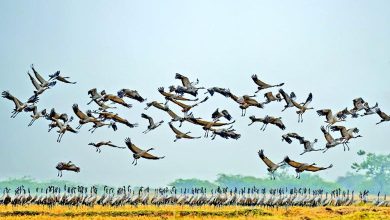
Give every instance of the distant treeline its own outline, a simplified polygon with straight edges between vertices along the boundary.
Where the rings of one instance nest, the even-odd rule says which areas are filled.
[[[363,157],[363,161],[359,163],[355,162],[351,167],[355,172],[349,172],[344,176],[338,178],[335,182],[327,181],[317,175],[302,173],[301,178],[297,180],[294,175],[289,174],[286,167],[280,168],[275,175],[276,179],[266,178],[260,178],[248,176],[237,175],[219,174],[216,180],[212,181],[195,179],[178,179],[169,184],[170,187],[174,186],[178,189],[202,188],[213,189],[219,187],[229,187],[230,189],[239,188],[249,188],[253,187],[270,189],[271,188],[301,188],[322,189],[326,191],[331,191],[340,188],[343,190],[353,190],[357,193],[368,189],[370,194],[376,194],[379,192],[382,194],[390,194],[390,155],[385,155],[369,153],[362,151],[356,153]],[[41,182],[28,177],[0,180],[0,190],[3,191],[6,187],[14,190],[20,186],[24,186],[24,189],[30,189],[31,193],[35,193],[37,188],[42,189],[50,186],[65,187],[76,187],[81,185],[89,187],[90,185],[81,184],[62,180],[56,180]],[[105,185],[95,185],[99,190],[101,194]]]

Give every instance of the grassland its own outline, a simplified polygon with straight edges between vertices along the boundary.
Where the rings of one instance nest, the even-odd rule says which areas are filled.
[[[313,208],[307,207],[297,207],[281,208],[239,207],[234,206],[226,207],[214,207],[206,206],[200,207],[178,206],[163,206],[159,207],[153,206],[141,206],[135,207],[131,206],[117,207],[104,207],[100,206],[90,207],[76,207],[56,206],[51,208],[44,206],[31,205],[29,206],[6,206],[8,207],[0,206],[0,219],[84,219],[172,219],[240,219],[268,219],[272,220],[281,219],[371,219],[390,219],[390,208],[382,207],[375,207],[368,205],[341,207],[317,207]]]

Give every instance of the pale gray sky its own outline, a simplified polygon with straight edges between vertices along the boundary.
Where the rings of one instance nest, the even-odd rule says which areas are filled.
[[[194,79],[199,78],[201,85],[207,87],[217,86],[229,88],[238,95],[253,93],[257,89],[250,77],[253,73],[269,83],[285,82],[284,90],[294,91],[302,102],[311,91],[315,97],[312,104],[316,109],[329,108],[336,110],[352,106],[352,99],[360,96],[373,105],[377,101],[383,111],[390,113],[390,74],[390,18],[388,1],[239,1],[81,1],[54,2],[49,1],[0,1],[0,56],[1,90],[7,90],[23,100],[32,95],[33,88],[26,73],[31,63],[46,76],[58,70],[79,83],[75,85],[58,84],[40,97],[39,108],[55,108],[60,112],[72,113],[71,105],[77,102],[82,110],[87,110],[88,90],[94,87],[113,93],[122,88],[136,89],[149,100],[163,100],[157,91],[158,87],[181,83],[173,78],[176,71]],[[56,178],[56,162],[71,160],[82,167],[80,173],[65,173],[63,179],[92,183],[147,185],[164,185],[177,178],[196,178],[214,180],[218,173],[249,175],[260,177],[266,177],[266,169],[256,155],[261,147],[272,160],[279,161],[287,155],[298,161],[315,162],[319,165],[335,164],[333,169],[318,173],[322,177],[332,180],[350,170],[351,163],[359,159],[355,152],[360,149],[380,153],[388,153],[387,139],[390,123],[374,126],[379,119],[377,115],[348,121],[347,126],[357,126],[364,138],[351,141],[351,152],[344,152],[340,146],[325,153],[317,152],[299,156],[303,147],[295,143],[290,145],[281,142],[281,135],[286,132],[295,131],[310,139],[318,138],[320,142],[317,147],[324,147],[324,139],[319,128],[324,120],[313,111],[306,112],[303,124],[298,124],[295,110],[291,109],[281,113],[283,103],[272,103],[263,110],[254,108],[248,109],[247,115],[263,116],[267,114],[282,117],[287,127],[285,131],[269,126],[265,132],[258,131],[261,125],[248,127],[249,119],[241,116],[237,103],[215,94],[208,102],[193,110],[195,115],[208,119],[216,107],[228,109],[237,120],[235,128],[243,137],[238,140],[206,139],[173,141],[174,136],[167,124],[146,135],[141,133],[147,126],[147,122],[139,117],[145,105],[133,101],[134,108],[128,110],[120,107],[120,115],[140,124],[139,128],[131,129],[121,126],[118,132],[100,128],[91,136],[86,125],[78,135],[66,134],[60,144],[56,143],[57,133],[47,133],[47,121],[39,120],[31,127],[26,127],[30,119],[29,114],[21,114],[15,119],[9,119],[13,105],[7,100],[1,98],[1,114],[0,178],[28,176],[43,180]],[[109,140],[122,146],[126,137],[132,138],[133,142],[142,147],[155,146],[154,154],[167,156],[164,160],[156,161],[140,160],[137,167],[131,165],[132,158],[128,150],[104,149],[100,155],[87,144],[92,141]],[[166,113],[150,108],[147,113],[157,119],[169,120]],[[192,131],[194,135],[203,135],[203,129],[186,123],[182,131]],[[171,104],[177,113],[178,108]]]

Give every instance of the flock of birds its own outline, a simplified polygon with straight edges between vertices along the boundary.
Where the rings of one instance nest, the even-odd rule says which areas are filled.
[[[96,109],[84,111],[76,104],[72,105],[73,112],[78,119],[78,126],[74,128],[71,123],[75,118],[65,113],[58,113],[53,107],[49,112],[45,109],[38,111],[39,96],[55,86],[57,82],[69,84],[77,84],[69,81],[69,77],[62,76],[59,71],[51,75],[46,79],[31,65],[35,78],[28,72],[29,77],[35,89],[33,94],[26,102],[22,102],[8,91],[2,91],[2,97],[12,101],[15,106],[10,117],[15,118],[20,112],[32,112],[31,120],[28,126],[32,126],[36,120],[43,118],[49,121],[49,132],[56,128],[58,135],[56,142],[60,142],[66,133],[77,133],[83,126],[92,125],[89,131],[93,134],[97,128],[107,127],[116,131],[120,125],[132,128],[137,127],[138,123],[132,123],[114,111],[120,106],[124,108],[130,108],[134,106],[127,101],[133,100],[139,103],[146,103],[145,110],[153,107],[167,113],[170,118],[169,125],[175,137],[175,142],[181,139],[198,139],[202,136],[192,136],[190,132],[179,130],[183,123],[190,123],[201,127],[205,132],[203,137],[208,137],[211,131],[211,138],[214,139],[218,136],[227,139],[238,139],[242,136],[233,128],[235,121],[229,111],[217,109],[211,114],[211,120],[207,120],[194,116],[192,111],[198,106],[203,104],[209,100],[209,96],[199,99],[199,91],[204,90],[204,95],[208,94],[212,96],[217,93],[237,103],[242,112],[240,116],[245,116],[248,107],[261,108],[272,102],[285,102],[282,112],[290,108],[295,109],[298,116],[298,123],[302,123],[304,113],[315,108],[309,106],[313,99],[314,94],[310,93],[304,102],[299,102],[294,92],[289,94],[282,89],[283,83],[271,85],[260,80],[256,74],[251,77],[258,89],[253,94],[236,96],[228,88],[215,87],[207,88],[198,86],[199,80],[192,82],[186,76],[176,73],[175,78],[181,81],[181,85],[171,85],[167,91],[162,87],[158,88],[158,92],[164,97],[165,102],[153,101],[149,102],[135,90],[121,89],[116,94],[112,94],[92,88],[88,92],[90,99],[88,106],[92,103],[96,104]],[[282,136],[282,140],[290,144],[296,139],[305,148],[302,154],[314,151],[326,151],[339,145],[343,145],[344,151],[349,148],[350,141],[361,136],[358,128],[348,128],[339,124],[346,121],[347,117],[356,118],[374,114],[378,114],[381,119],[377,124],[390,121],[390,116],[380,110],[377,103],[372,107],[361,98],[355,98],[351,109],[346,108],[340,111],[334,112],[330,109],[322,109],[316,111],[319,116],[326,116],[326,126],[320,126],[326,142],[325,148],[321,149],[313,148],[318,140],[311,141],[296,133],[287,133]],[[331,168],[333,166],[320,167],[313,163],[303,163],[292,160],[287,156],[279,163],[273,163],[265,154],[263,149],[258,151],[259,158],[263,161],[274,180],[274,172],[281,166],[288,165],[294,168],[298,179],[303,171],[315,172]],[[134,159],[133,164],[137,165],[138,159],[142,158],[152,160],[159,160],[165,156],[156,156],[151,153],[154,148],[144,149],[135,145],[130,138],[125,138],[125,144],[132,153]],[[265,130],[269,124],[276,126],[282,130],[286,129],[281,117],[267,115],[261,118],[253,115],[249,117],[251,124],[257,122],[262,123],[261,131]],[[141,117],[150,123],[142,133],[146,134],[160,127],[165,121],[157,120],[142,112]],[[56,167],[58,171],[58,176],[62,176],[62,170],[79,172],[81,168],[70,162],[59,162]],[[126,148],[114,144],[110,141],[102,141],[97,143],[88,143],[100,153],[102,147]],[[278,93],[265,92],[263,102],[255,99],[257,93],[275,87],[279,87]],[[181,108],[181,114],[176,113],[168,106],[169,102]],[[341,137],[335,139],[330,132],[331,132],[340,132]]]
[[[245,206],[260,206],[272,208],[295,206],[317,207],[318,206],[347,206],[362,203],[369,203],[379,207],[390,207],[390,201],[386,199],[386,195],[382,196],[378,193],[376,198],[368,198],[368,191],[359,192],[359,197],[355,198],[354,191],[336,189],[326,193],[323,189],[297,188],[272,188],[270,189],[253,187],[247,188],[227,188],[218,187],[208,191],[206,188],[182,188],[170,187],[153,189],[140,187],[132,189],[131,186],[126,186],[115,188],[104,186],[103,190],[94,186],[90,187],[78,186],[69,187],[65,185],[64,187],[52,186],[45,188],[36,188],[35,192],[23,186],[19,186],[15,191],[14,195],[10,195],[10,189],[6,188],[3,190],[3,194],[0,198],[0,205],[46,205],[51,207],[56,205],[77,206],[92,206],[97,205],[119,207],[117,206],[131,205],[135,206],[140,205],[178,205],[201,206],[208,205],[221,207],[234,205]]]

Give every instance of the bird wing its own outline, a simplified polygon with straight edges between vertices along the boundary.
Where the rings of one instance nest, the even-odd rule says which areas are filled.
[[[364,100],[360,97],[355,99],[354,98],[353,103],[354,107],[358,109],[361,108],[364,103]]]
[[[90,95],[93,96],[97,94],[97,89],[95,88],[91,89],[88,91],[89,96]]]
[[[124,149],[126,147],[120,147],[116,145],[109,143],[105,144],[112,147]]]
[[[282,121],[278,118],[274,118],[270,117],[270,123],[275,125],[279,127],[280,129],[284,130],[286,128]]]
[[[151,119],[153,118],[149,116],[143,113],[142,112],[141,117],[144,118],[148,120],[150,125],[153,125],[154,123],[153,119]]]
[[[149,152],[145,152],[136,146],[132,143],[130,138],[126,138],[125,141],[125,142],[127,146],[134,154],[138,154],[142,153],[142,157],[148,159],[161,159],[161,157],[157,157],[148,153]]]
[[[37,111],[37,107],[34,105],[29,105],[31,106],[27,106],[24,110],[26,112],[33,112],[34,115],[36,115]]]
[[[76,82],[72,82],[61,76],[58,76],[56,79],[56,80],[66,83],[72,84],[76,84]]]
[[[284,163],[285,162],[291,166],[295,168],[298,168],[302,166],[302,163],[297,162],[290,159],[289,158],[287,155],[284,159]]]
[[[77,133],[79,132],[74,129],[69,125],[67,125],[66,130],[71,132],[73,133]]]
[[[270,168],[276,166],[276,164],[274,163],[267,157],[263,154],[263,150],[260,150],[258,153],[259,156],[262,161]]]
[[[306,167],[305,170],[307,171],[316,172],[321,170],[325,170],[333,167],[332,163],[330,166],[326,167],[318,167],[311,165]]]
[[[229,121],[233,118],[232,117],[228,111],[226,110],[222,110],[222,112],[221,112],[224,117]]]
[[[266,101],[271,101],[276,100],[276,97],[271,93],[273,92],[268,92],[264,94],[264,97],[268,100]]]
[[[219,109],[216,109],[212,114],[212,118],[215,119],[219,118],[220,116],[221,118],[221,112],[220,114]]]
[[[347,129],[343,126],[331,126],[330,130],[331,129],[333,131],[341,131]]]
[[[176,118],[180,117],[179,116],[171,110],[170,109],[166,111],[173,119]]]
[[[18,107],[18,106],[22,106],[24,104],[21,101],[7,91],[3,91],[2,93],[2,97],[7,99],[13,101],[15,105],[15,109],[19,108]]]
[[[386,112],[380,111],[382,110],[378,108],[376,111],[376,112],[382,119],[386,119],[390,117],[385,113]]]
[[[305,107],[307,107],[311,102],[313,98],[313,96],[311,92],[303,105]]]
[[[190,88],[191,84],[188,78],[188,77],[181,75],[181,81],[183,86],[188,88],[189,86]]]
[[[184,133],[180,131],[173,126],[171,122],[167,123],[169,124],[169,126],[174,133],[178,135],[183,135]]]
[[[269,84],[262,82],[264,81],[259,80],[256,74],[255,74],[253,75],[252,75],[251,79],[252,77],[252,79],[255,83],[256,84],[261,87],[267,86],[271,86]]]
[[[29,72],[28,73],[30,80],[36,89],[37,90],[39,90],[41,87],[35,79],[36,78],[33,78]]]
[[[74,104],[72,107],[74,112],[77,116],[79,118],[84,120],[85,119],[89,117],[79,109],[77,104]]]
[[[35,69],[33,65],[31,65],[31,69],[33,70],[35,76],[41,84],[46,84],[47,82]]]
[[[292,101],[291,97],[282,89],[280,89],[279,92],[282,96],[287,104],[290,104]]]
[[[288,133],[287,136],[293,138],[297,139],[298,140],[302,143],[304,139],[305,138],[301,136],[296,133]]]
[[[113,95],[107,95],[106,97],[113,102],[120,104],[127,104],[123,99],[117,96]]]
[[[332,111],[329,109],[323,109],[321,110],[317,110],[317,114],[320,116],[326,116],[327,120],[329,117],[329,120],[332,116]]]

